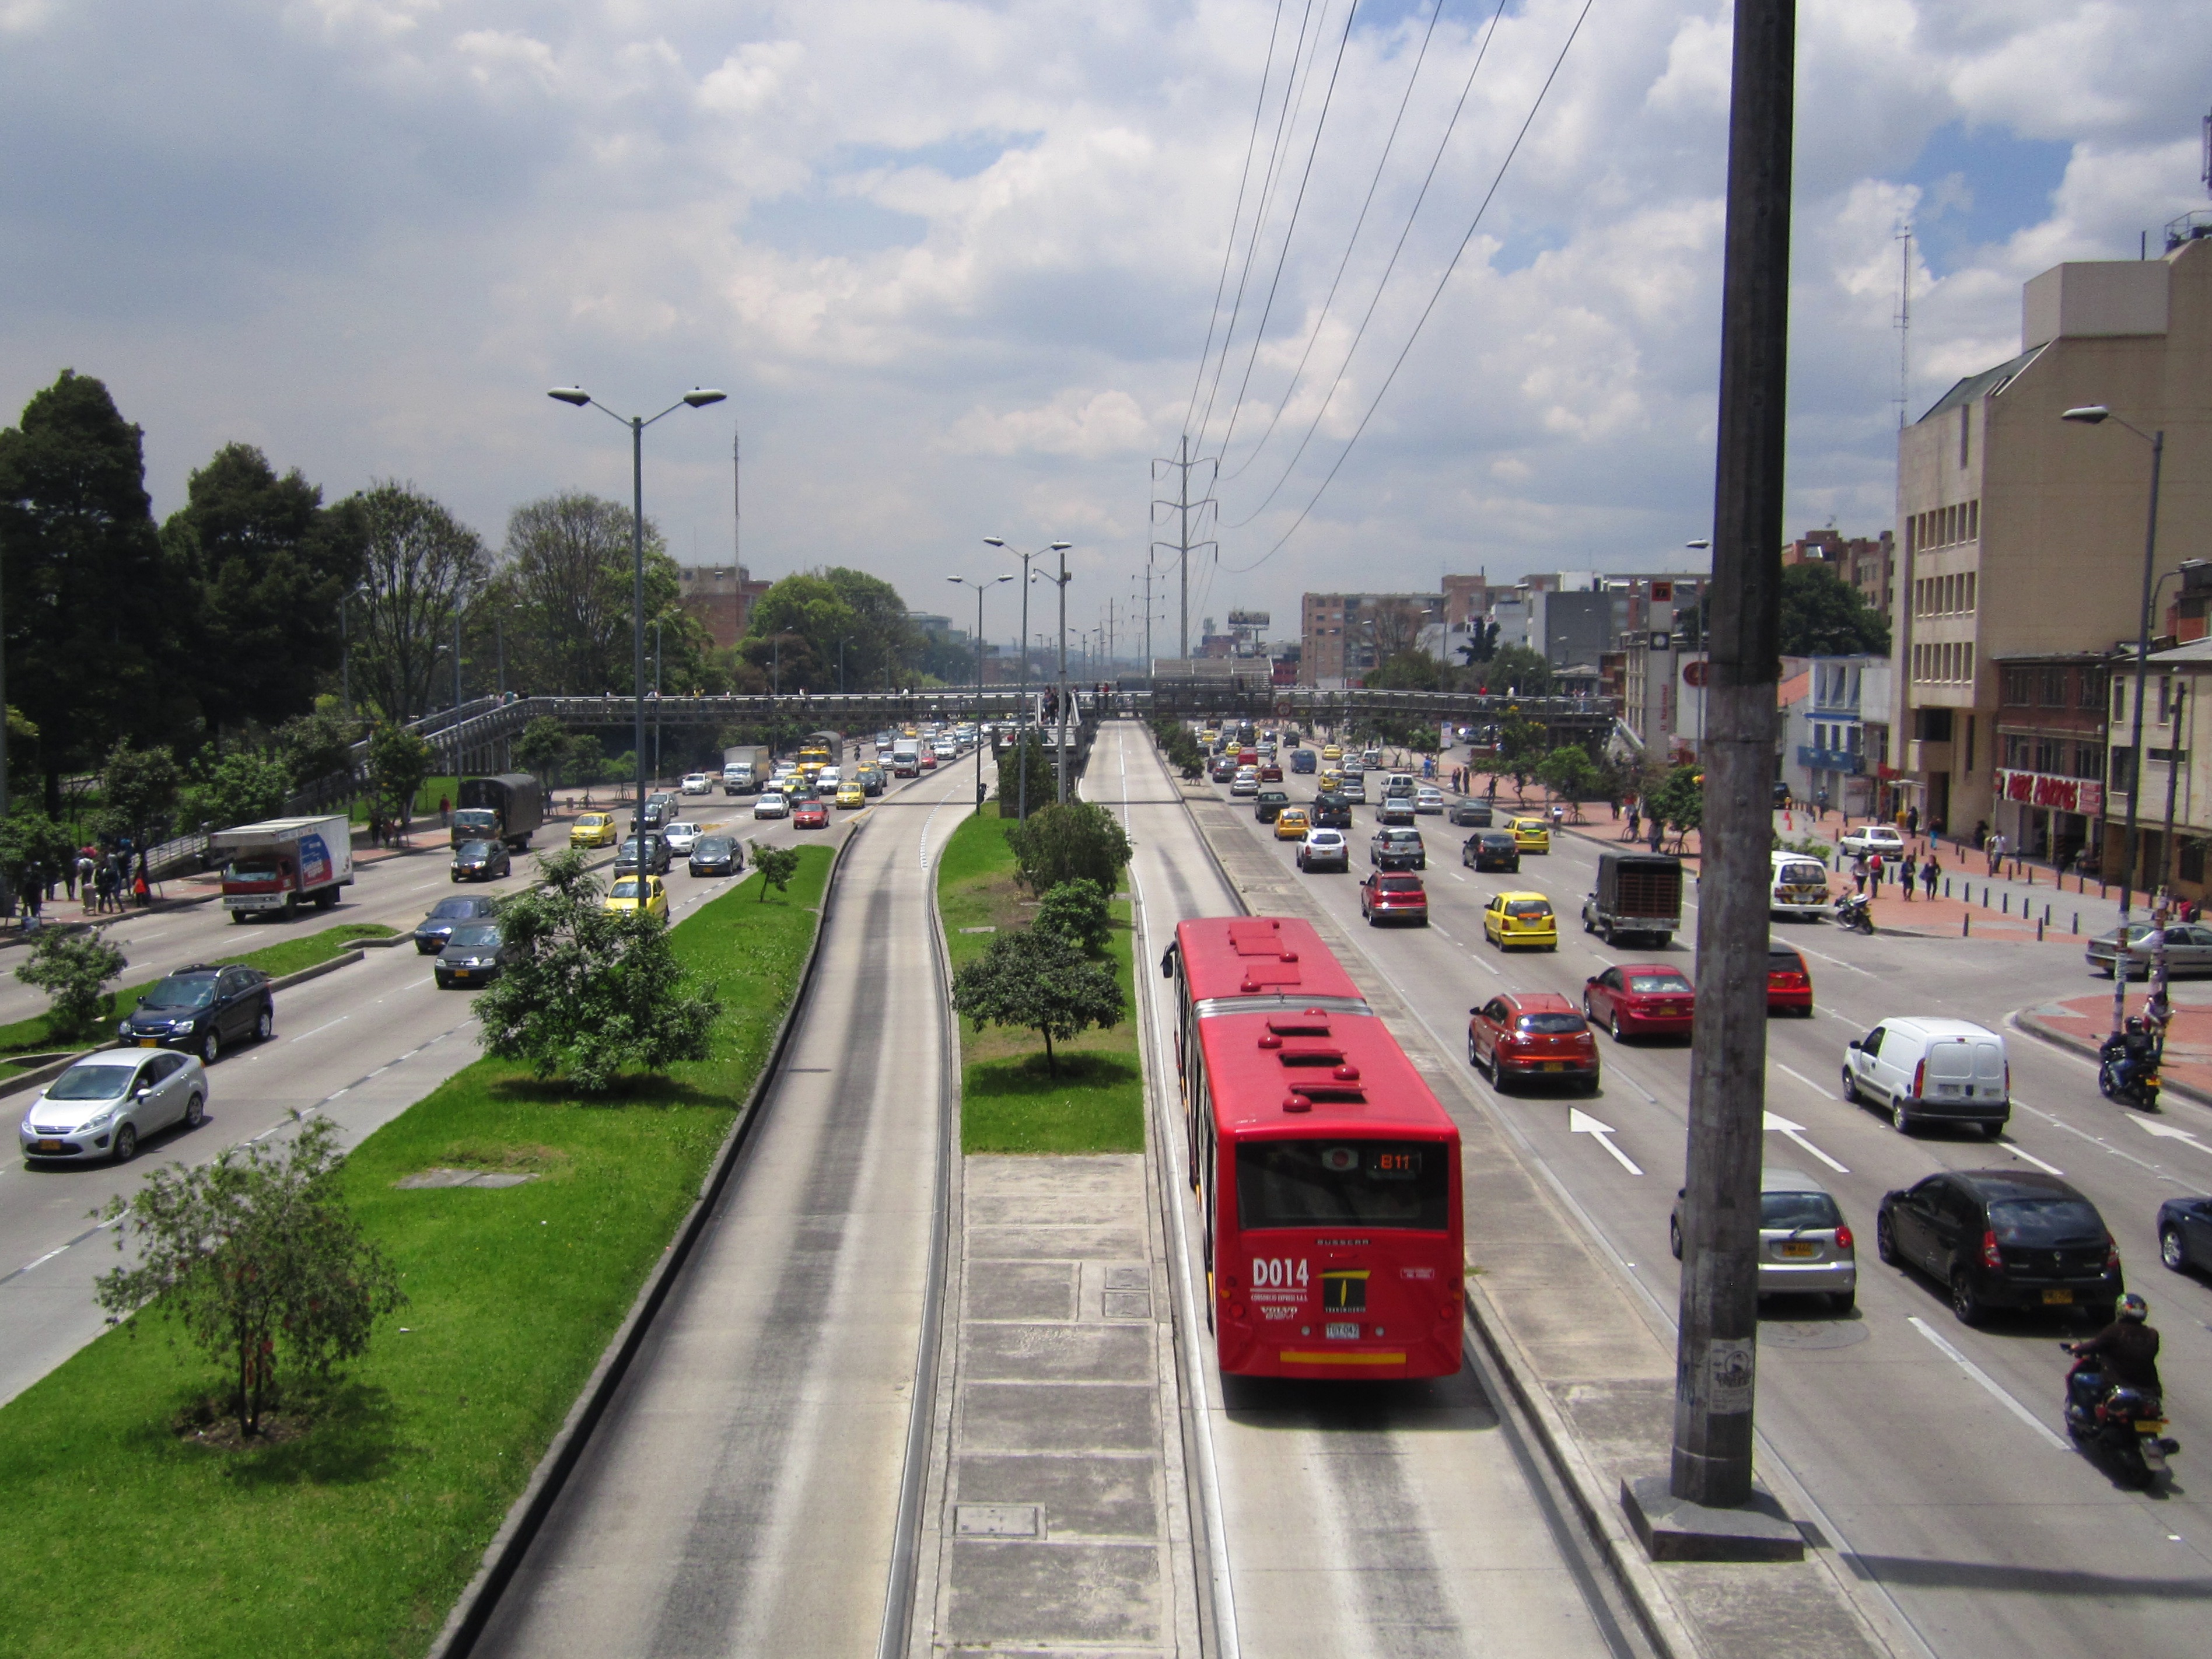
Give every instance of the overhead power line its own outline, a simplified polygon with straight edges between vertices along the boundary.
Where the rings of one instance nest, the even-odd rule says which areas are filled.
[[[1303,524],[1354,448],[1437,306],[1545,100],[1595,1],[1586,1],[1480,204],[1407,338],[1342,452],[1288,529],[1259,559],[1240,567],[1223,567],[1234,574],[1247,573],[1278,553]]]

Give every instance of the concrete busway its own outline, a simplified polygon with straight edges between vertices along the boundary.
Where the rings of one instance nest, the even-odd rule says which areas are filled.
[[[1206,1527],[1197,1544],[1218,1653],[1255,1656],[1594,1655],[1643,1651],[1571,1528],[1515,1420],[1502,1417],[1472,1367],[1447,1380],[1388,1383],[1316,1382],[1221,1376],[1206,1324],[1206,1288],[1196,1249],[1200,1222],[1184,1165],[1174,1058],[1172,992],[1154,969],[1178,919],[1239,913],[1239,899],[1208,854],[1144,728],[1129,721],[1103,726],[1084,793],[1123,816],[1136,848],[1130,884],[1139,902],[1139,994],[1150,1002],[1145,1042],[1154,1149],[1170,1205],[1170,1249],[1181,1244],[1177,1312],[1186,1366],[1187,1460]]]
[[[2164,1198],[2212,1189],[2212,1112],[2170,1094],[2155,1120],[2100,1098],[2091,1062],[2010,1027],[2013,1012],[2092,988],[2076,942],[2043,945],[1847,933],[1826,923],[1775,922],[1774,938],[1802,950],[1814,977],[1816,1018],[1769,1023],[1769,1163],[1812,1173],[1835,1193],[1856,1237],[1861,1289],[1852,1316],[1778,1300],[1762,1321],[1759,1419],[1765,1443],[1819,1507],[1808,1520],[1838,1556],[1869,1620],[1943,1659],[2201,1654],[2212,1582],[2212,1285],[2161,1267],[2153,1223]],[[1942,1167],[2043,1169],[2061,1172],[2096,1204],[2120,1246],[2130,1285],[2151,1299],[2172,1431],[2184,1444],[2170,1492],[2154,1498],[2124,1490],[2067,1443],[2058,1410],[2066,1359],[2056,1342],[2087,1333],[2074,1316],[2001,1315],[1971,1330],[1955,1321],[1941,1285],[1877,1261],[1874,1240],[1879,1199]],[[1466,831],[1424,816],[1431,927],[1388,930],[1363,927],[1357,904],[1376,809],[1355,807],[1352,874],[1297,875],[1292,850],[1224,786],[1208,786],[1255,844],[1334,919],[1448,1054],[1463,1055],[1467,1010],[1502,989],[1553,990],[1579,1003],[1584,980],[1610,963],[1659,960],[1693,970],[1695,886],[1673,949],[1607,948],[1577,924],[1611,822],[1554,836],[1552,854],[1525,855],[1519,876],[1474,872],[1458,861]],[[1604,1090],[1595,1100],[1531,1089],[1501,1097],[1477,1076],[1469,1085],[1547,1174],[1638,1292],[1642,1314],[1671,1348],[1679,1285],[1666,1227],[1684,1162],[1689,1052],[1686,1042],[1616,1043],[1600,1035]],[[2001,1142],[1945,1129],[1904,1136],[1838,1095],[1844,1044],[1884,1018],[1910,1013],[1970,1018],[2006,1036],[2015,1113]],[[1483,941],[1479,913],[1490,894],[1506,890],[1545,892],[1561,917],[1559,951],[1504,954]],[[1294,801],[1310,798],[1315,779],[1291,774],[1285,786]]]
[[[933,854],[974,800],[972,761],[962,761],[878,804],[846,855],[815,978],[750,1140],[627,1374],[472,1651],[487,1656],[869,1655],[898,1624],[912,1579],[899,1515],[932,1261],[938,1246],[936,1170],[944,1127],[945,993],[932,950]]]
[[[276,994],[276,1036],[270,1042],[228,1049],[210,1071],[209,1119],[197,1132],[174,1127],[149,1139],[132,1164],[26,1165],[15,1155],[14,1128],[37,1096],[28,1090],[0,1098],[9,1141],[0,1164],[0,1401],[13,1397],[101,1332],[104,1320],[91,1299],[92,1280],[117,1263],[112,1231],[94,1228],[87,1213],[137,1189],[151,1170],[171,1163],[203,1164],[230,1146],[281,1130],[292,1111],[325,1111],[339,1124],[349,1145],[396,1115],[480,1054],[469,990],[438,991],[428,959],[409,944],[364,951],[363,959]],[[514,876],[493,884],[453,885],[441,848],[357,866],[357,880],[334,910],[304,913],[293,924],[232,925],[216,903],[131,916],[119,925],[133,983],[186,964],[356,921],[411,928],[439,898],[459,893],[512,893],[528,882],[534,861],[518,855]],[[886,805],[915,797],[915,781],[896,781],[866,810],[834,811],[829,831],[793,831],[787,819],[753,822],[750,797],[694,799],[684,803],[695,822],[772,845],[836,841]],[[728,888],[729,878],[691,878],[679,858],[665,878],[674,922]],[[539,851],[566,846],[565,823],[541,829]],[[931,777],[955,777],[972,801],[970,761]],[[45,999],[35,994],[11,1018],[41,1011]]]

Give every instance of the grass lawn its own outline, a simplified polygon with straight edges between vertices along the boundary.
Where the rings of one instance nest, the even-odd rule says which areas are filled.
[[[713,1057],[605,1100],[583,1101],[501,1063],[479,1060],[362,1143],[343,1176],[360,1222],[394,1258],[410,1301],[327,1396],[301,1399],[313,1426],[303,1437],[241,1451],[216,1451],[173,1432],[175,1417],[217,1387],[219,1375],[193,1351],[172,1346],[156,1319],[137,1336],[109,1332],[0,1411],[0,1544],[14,1564],[0,1587],[0,1645],[15,1659],[66,1656],[415,1655],[424,1651],[686,1211],[758,1073],[814,936],[830,851],[809,847],[789,892],[757,903],[757,875],[679,925],[677,951],[724,1000]],[[534,1170],[540,1179],[507,1189],[396,1189],[400,1176],[435,1165]],[[63,1582],[96,1584],[88,1594],[56,1594]]]
[[[347,923],[289,939],[262,949],[215,957],[210,960],[219,964],[242,963],[278,977],[302,970],[337,956],[363,939],[391,936],[396,930],[380,924]],[[0,1025],[0,1054],[43,1053],[68,1045],[58,1045],[48,1033],[46,1015]],[[126,1018],[136,1007],[143,994],[158,981],[145,980],[115,992],[112,1021]],[[104,1025],[100,1036],[110,1036],[112,1031]]]
[[[1121,1025],[1105,1032],[1092,1030],[1055,1049],[1059,1075],[1048,1073],[1040,1037],[996,1026],[980,1033],[961,1022],[963,1073],[962,1141],[963,1152],[1135,1152],[1143,1150],[1143,1097],[1132,974],[1133,932],[1129,904],[1112,903],[1115,933],[1109,948],[1130,1012]],[[1012,855],[1004,838],[1011,819],[966,817],[946,847],[939,867],[938,896],[953,969],[987,951],[994,933],[963,932],[969,927],[1009,930],[1028,925],[1036,906],[1014,883]]]

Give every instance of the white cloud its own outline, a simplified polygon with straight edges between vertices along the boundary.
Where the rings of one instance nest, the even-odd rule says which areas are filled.
[[[1062,392],[1048,406],[994,414],[979,410],[960,418],[951,429],[946,447],[955,452],[1004,456],[1024,453],[1075,457],[1089,460],[1146,455],[1158,441],[1152,423],[1127,392],[1110,390],[1087,395],[1080,391]]]

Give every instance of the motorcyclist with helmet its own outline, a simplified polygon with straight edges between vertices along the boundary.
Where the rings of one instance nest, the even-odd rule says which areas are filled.
[[[2163,1395],[2156,1361],[2161,1342],[2159,1333],[2148,1323],[2148,1303],[2141,1295],[2129,1291],[2117,1300],[2114,1322],[2087,1340],[2069,1345],[2069,1351],[2085,1364],[2075,1366],[2072,1376],[2101,1376],[2103,1386],[2129,1386],[2156,1396]]]
[[[2143,1081],[2157,1068],[2159,1042],[2141,1017],[2128,1016],[2122,1033],[2106,1037],[2099,1052],[2108,1096],[2116,1097],[2139,1092]]]
[[[2159,1432],[2166,1427],[2158,1369],[2159,1334],[2148,1322],[2148,1305],[2140,1295],[2127,1292],[2117,1301],[2113,1322],[2085,1342],[2062,1345],[2077,1358],[2067,1377],[2065,1415],[2068,1431],[2078,1442],[2098,1445],[2115,1458],[2134,1484],[2148,1486],[2166,1472],[2167,1458],[2179,1449],[2179,1443]]]

